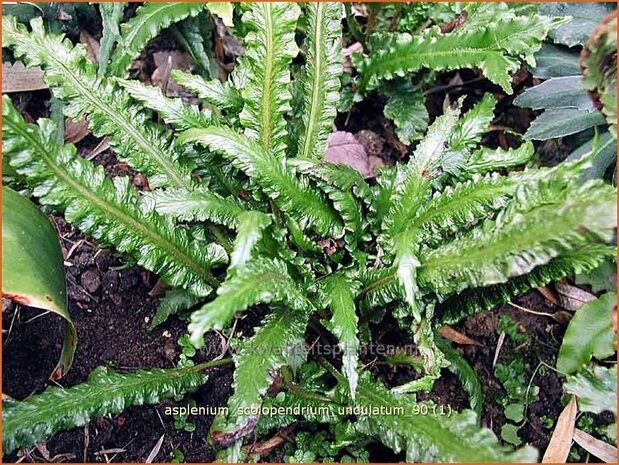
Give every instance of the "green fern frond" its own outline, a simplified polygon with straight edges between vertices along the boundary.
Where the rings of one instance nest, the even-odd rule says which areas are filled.
[[[467,225],[474,225],[476,220],[484,219],[501,208],[506,206],[507,202],[515,193],[519,185],[516,181],[508,177],[503,177],[495,175],[488,175],[482,178],[478,176],[467,182],[447,187],[441,191],[436,192],[432,198],[420,207],[416,217],[410,224],[410,229],[420,229],[426,232],[428,240],[432,241],[443,238],[448,234],[457,232]]]
[[[357,370],[359,343],[357,335],[358,331],[358,320],[355,303],[353,299],[353,290],[354,284],[352,283],[342,275],[337,274],[329,277],[324,284],[324,290],[327,297],[327,304],[331,310],[332,316],[328,323],[328,328],[337,338],[343,352],[342,361],[342,370],[348,381],[351,396],[354,401],[359,374]]]
[[[128,92],[132,98],[140,102],[146,107],[157,112],[164,121],[175,129],[181,131],[192,128],[207,127],[213,125],[214,121],[209,112],[201,112],[196,105],[188,105],[178,98],[170,98],[164,95],[159,87],[148,86],[138,81],[117,79],[116,82]]]
[[[566,20],[556,20],[540,15],[517,16],[513,14],[503,14],[485,23],[475,23],[474,18],[476,13],[472,13],[470,23],[462,26],[447,34],[443,34],[437,25],[414,37],[407,34],[384,34],[380,36],[380,45],[375,43],[370,57],[353,56],[353,61],[361,77],[360,84],[361,89],[376,89],[381,79],[389,79],[425,68],[429,68],[436,71],[466,68],[480,68],[484,75],[493,82],[501,86],[505,92],[512,93],[509,73],[519,70],[521,59],[530,64],[534,64],[533,54],[539,49],[548,32],[562,24]]]
[[[485,93],[480,101],[475,104],[469,111],[465,112],[456,125],[449,141],[449,150],[456,151],[473,148],[480,143],[482,135],[487,132],[494,117],[494,110],[496,106],[496,99],[489,93]]]
[[[597,268],[604,260],[616,258],[616,248],[610,245],[598,244],[587,244],[577,249],[564,253],[560,256],[551,260],[548,264],[537,267],[528,274],[509,279],[506,283],[465,290],[448,298],[440,304],[436,312],[437,316],[434,322],[436,327],[455,324],[474,314],[486,311],[498,305],[504,304],[513,298],[531,289],[542,287],[550,283],[567,277],[589,272]]]
[[[31,396],[22,401],[4,401],[2,410],[3,436],[3,452],[7,454],[18,448],[39,443],[57,431],[87,424],[92,419],[119,413],[129,406],[150,404],[154,404],[169,398],[177,398],[196,389],[204,383],[206,379],[199,366],[171,369],[155,369],[127,374],[117,373],[106,367],[100,367],[91,372],[86,382],[70,388],[49,387],[43,393]]]
[[[479,422],[481,422],[484,397],[479,378],[477,374],[465,359],[448,341],[435,334],[434,340],[437,346],[443,353],[446,359],[449,363],[448,370],[456,375],[469,397],[469,402],[470,408],[474,411]]]
[[[234,242],[234,246],[230,258],[230,268],[237,268],[244,265],[252,256],[255,245],[262,238],[264,231],[272,222],[272,216],[260,212],[252,211],[247,211],[240,214],[237,219],[237,235]]]
[[[185,310],[188,310],[199,303],[201,300],[200,298],[183,289],[178,288],[168,290],[158,303],[155,315],[149,325],[149,329],[151,330],[163,323],[171,316]]]
[[[270,197],[281,210],[288,213],[302,224],[308,223],[318,234],[325,235],[330,234],[334,237],[342,237],[342,224],[333,209],[312,186],[295,176],[272,153],[263,151],[257,142],[244,135],[237,133],[231,129],[222,127],[212,127],[205,129],[192,129],[185,132],[178,138],[183,142],[198,142],[213,151],[219,152],[235,166],[257,182],[265,193]]]
[[[430,252],[425,256],[419,272],[420,285],[430,286],[439,296],[460,291],[468,287],[485,286],[505,282],[510,278],[522,275],[562,254],[591,242],[597,237],[608,241],[616,222],[615,217],[616,192],[602,183],[593,181],[579,188],[567,189],[560,183],[550,184],[540,183],[534,187],[528,186],[521,191],[495,221],[488,221],[468,235]]]
[[[393,183],[393,190],[390,200],[391,206],[383,221],[383,229],[391,238],[408,227],[410,222],[416,214],[418,209],[430,195],[431,181],[438,173],[443,157],[447,152],[447,142],[458,121],[459,109],[448,108],[444,115],[438,117],[430,127],[426,136],[418,145],[407,165],[397,165],[396,170],[396,176]]]
[[[246,81],[240,90],[244,101],[244,106],[240,116],[241,123],[245,128],[245,134],[258,142],[263,151],[277,158],[285,157],[286,150],[286,125],[285,114],[291,110],[290,102],[291,96],[288,86],[290,82],[289,64],[299,51],[295,41],[296,24],[301,11],[296,3],[280,3],[256,2],[243,14],[242,22],[250,31],[245,38],[246,52],[233,72],[233,79],[240,74],[245,75]]]
[[[199,76],[188,73],[178,70],[172,70],[170,75],[177,84],[187,89],[193,93],[199,98],[221,110],[230,110],[235,113],[240,112],[243,105],[243,101],[240,92],[232,85],[228,82],[222,82],[216,79],[208,81]]]
[[[503,169],[513,168],[524,165],[532,159],[535,152],[533,144],[529,141],[525,141],[523,144],[516,148],[510,148],[506,150],[500,148],[494,149],[490,149],[483,147],[473,153],[467,161],[464,172],[470,175],[477,174],[484,174]]]
[[[343,191],[351,191],[360,200],[369,206],[372,202],[373,196],[372,190],[360,173],[353,168],[342,164],[337,164],[321,161],[298,158],[287,159],[288,166],[303,174],[323,181]]]
[[[417,256],[419,252],[419,247],[417,231],[410,229],[395,236],[394,241],[395,257],[394,264],[398,281],[403,291],[402,298],[408,305],[416,323],[421,322],[421,310],[419,304],[419,289],[417,283],[417,271],[421,264]]]
[[[223,329],[238,311],[242,311],[254,305],[261,303],[282,302],[291,308],[300,310],[307,309],[311,305],[288,272],[286,264],[279,260],[257,259],[247,263],[223,282],[217,291],[217,298],[191,314],[189,329],[192,341],[196,346],[203,345],[202,334],[211,329]]]
[[[189,237],[186,231],[175,227],[173,223],[153,213],[140,211],[137,194],[130,185],[128,178],[115,178],[113,182],[106,177],[103,169],[76,155],[75,147],[71,145],[57,146],[54,137],[55,128],[50,120],[40,120],[40,127],[27,124],[11,103],[9,97],[3,96],[3,152],[17,172],[25,176],[35,196],[39,197],[42,203],[52,205],[60,211],[64,211],[67,221],[104,244],[114,245],[118,250],[132,255],[140,265],[158,274],[173,286],[182,286],[200,295],[204,295],[219,284],[209,271],[213,266],[227,261],[227,256],[220,246],[211,243],[208,247],[198,247]]]
[[[427,412],[440,412],[440,406],[428,402],[416,404],[410,397],[393,394],[378,382],[372,381],[366,373],[359,381],[356,400],[352,404],[361,408],[373,409],[376,414],[363,417],[357,423],[360,430],[365,433],[380,437],[383,442],[398,451],[405,448],[407,462],[448,462],[471,461],[504,462],[535,461],[537,454],[533,448],[526,447],[515,452],[506,447],[500,445],[498,440],[491,430],[478,427],[475,413],[469,410],[447,416],[439,413],[415,413],[417,408],[425,407]],[[340,384],[345,384],[345,379],[341,374],[336,374]]]
[[[298,156],[302,158],[315,159],[322,159],[326,150],[327,138],[331,131],[336,114],[336,106],[339,101],[340,75],[342,71],[341,38],[341,31],[342,5],[335,2],[318,2],[306,4],[305,10],[308,26],[306,30],[306,62],[303,79],[303,127],[300,133]]]
[[[169,3],[146,3],[137,9],[135,16],[121,26],[121,37],[118,45],[112,56],[110,71],[114,76],[126,77],[132,62],[137,58],[148,43],[162,30],[177,22],[189,17],[195,16],[208,7],[208,3],[195,3],[191,2]]]
[[[303,342],[305,330],[309,316],[308,312],[298,309],[292,309],[277,305],[273,312],[267,316],[252,338],[242,343],[240,349],[233,356],[235,367],[232,396],[228,399],[228,407],[230,414],[222,428],[223,432],[234,433],[235,439],[250,434],[259,417],[242,411],[244,409],[261,407],[263,398],[272,382],[277,370],[287,364],[287,356],[295,356],[289,352],[300,348],[299,342]],[[213,438],[222,433],[217,431],[211,433]]]
[[[202,189],[197,189],[190,192],[180,189],[161,189],[145,194],[143,201],[144,209],[149,210],[153,209],[159,214],[172,217],[182,221],[209,221],[232,228],[236,228],[238,216],[246,211],[237,201],[231,198],[225,198],[215,193]]]
[[[192,184],[189,168],[178,162],[179,153],[170,137],[163,128],[151,123],[138,107],[131,104],[128,94],[114,85],[109,79],[98,78],[96,67],[85,58],[85,49],[81,44],[74,47],[69,40],[63,40],[62,36],[47,35],[40,17],[31,21],[32,32],[28,32],[25,26],[17,23],[13,17],[3,17],[3,47],[9,47],[30,66],[42,66],[45,71],[45,79],[56,97],[65,102],[65,114],[76,121],[87,114],[90,129],[96,137],[107,136],[111,146],[120,160],[126,162],[135,169],[148,177],[151,187],[167,185],[191,190]]]
[[[101,3],[99,6],[102,22],[102,35],[100,43],[99,58],[99,67],[98,72],[99,76],[105,76],[107,71],[112,51],[114,47],[120,38],[120,32],[119,25],[122,20],[125,8],[129,4],[126,2],[111,2],[109,3]]]

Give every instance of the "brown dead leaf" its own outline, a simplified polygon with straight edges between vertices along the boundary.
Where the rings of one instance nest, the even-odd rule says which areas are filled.
[[[575,311],[586,303],[595,300],[596,296],[578,287],[569,284],[565,282],[559,282],[555,284],[555,286],[561,306],[567,310],[571,311]]]
[[[39,90],[48,88],[47,84],[43,81],[43,71],[39,68],[26,68],[22,62],[18,61],[13,64],[6,62],[2,62],[2,93],[8,93],[21,92]]]
[[[156,69],[151,76],[151,80],[152,84],[160,87],[167,96],[177,96],[181,95],[183,91],[181,87],[176,84],[170,77],[170,72],[175,69],[185,71],[189,71],[191,67],[191,58],[185,53],[173,50],[174,51],[161,51],[153,53],[153,58]]]
[[[551,303],[555,305],[560,305],[558,298],[555,293],[554,291],[553,291],[549,288],[545,286],[537,289],[537,290]]]
[[[85,157],[87,160],[92,161],[95,157],[104,152],[109,148],[109,139],[106,137],[101,140],[93,150],[86,156]]]
[[[605,442],[595,438],[589,434],[579,429],[574,429],[574,441],[587,451],[599,459],[607,463],[617,463],[617,448]]]
[[[468,11],[462,11],[455,19],[449,22],[444,23],[439,26],[442,33],[445,34],[451,32],[465,23],[468,18]]]
[[[440,335],[446,339],[461,345],[469,345],[482,346],[484,345],[475,340],[461,333],[454,329],[450,326],[443,326],[439,331]]]
[[[369,178],[375,176],[371,168],[366,150],[351,133],[343,131],[337,131],[330,134],[328,140],[328,147],[324,159],[330,163],[347,165],[359,172],[365,178]]]
[[[65,121],[65,143],[74,144],[80,141],[89,134],[88,121],[84,118],[83,118],[76,122],[68,118]]]
[[[350,74],[352,73],[353,69],[351,57],[353,53],[359,52],[359,53],[363,52],[363,45],[359,42],[355,42],[349,46],[342,49],[342,53],[343,61],[342,63],[343,71]]]
[[[100,49],[100,45],[98,41],[91,35],[85,30],[80,29],[79,39],[80,43],[84,44],[86,48],[86,57],[91,61],[95,63],[99,62]]]
[[[577,406],[576,396],[573,395],[565,408],[560,415],[556,423],[550,442],[542,459],[542,463],[565,463],[570,451],[574,434]]]

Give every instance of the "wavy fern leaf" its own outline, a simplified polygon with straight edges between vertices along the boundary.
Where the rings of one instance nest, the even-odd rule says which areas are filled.
[[[110,67],[111,73],[117,76],[126,77],[132,62],[137,58],[148,43],[162,30],[177,22],[189,17],[195,16],[209,6],[205,3],[194,3],[190,2],[164,3],[146,3],[137,9],[135,16],[121,26],[121,37],[118,45],[112,56]]]
[[[199,76],[188,73],[178,70],[171,70],[171,78],[179,85],[186,88],[201,99],[221,110],[231,110],[237,113],[242,107],[243,101],[239,91],[228,82],[222,82],[216,79],[208,81]]]
[[[231,129],[222,127],[212,127],[205,129],[192,129],[183,133],[179,138],[181,142],[197,142],[207,147],[211,150],[219,152],[235,166],[257,182],[265,193],[272,199],[281,210],[288,213],[302,224],[308,223],[318,234],[325,235],[330,234],[337,238],[342,236],[342,227],[341,222],[332,208],[312,186],[292,174],[272,153],[262,150],[257,142],[244,135],[237,133]]]
[[[155,315],[149,325],[149,329],[151,330],[163,323],[171,316],[176,314],[181,311],[188,310],[199,303],[201,300],[200,298],[183,289],[171,289],[165,292],[165,296],[160,299],[158,303]]]
[[[239,215],[237,221],[237,228],[238,232],[234,242],[234,247],[230,259],[230,268],[237,268],[244,265],[251,258],[253,249],[258,241],[262,238],[264,230],[272,223],[272,217],[264,213],[253,211],[246,211]]]
[[[436,312],[437,316],[434,322],[436,327],[455,324],[474,314],[486,311],[497,305],[504,304],[513,298],[533,288],[538,288],[565,277],[589,272],[595,269],[605,260],[616,258],[616,247],[602,244],[589,244],[565,253],[560,256],[551,260],[548,264],[539,266],[528,274],[509,279],[506,283],[488,286],[480,288],[467,289],[460,293],[452,296],[442,302]]]
[[[34,193],[43,204],[51,205],[64,213],[68,222],[102,243],[115,246],[117,250],[130,254],[144,267],[158,274],[171,285],[184,287],[199,295],[204,295],[219,284],[209,271],[213,266],[227,261],[227,256],[221,247],[214,244],[201,248],[191,240],[185,230],[176,228],[172,222],[155,214],[140,211],[137,194],[130,185],[128,178],[116,177],[113,182],[106,177],[103,169],[76,155],[75,147],[71,145],[57,146],[54,140],[54,124],[48,120],[40,120],[40,127],[27,124],[5,95],[3,99],[3,152],[17,172],[25,176]]]
[[[506,150],[500,148],[494,149],[490,149],[483,147],[472,154],[466,164],[465,172],[471,174],[484,174],[503,169],[513,168],[524,165],[532,159],[535,152],[533,144],[529,141],[525,141],[523,144],[516,148],[510,148]]]
[[[234,392],[227,402],[230,415],[222,429],[227,433],[234,433],[235,439],[250,434],[258,419],[259,415],[252,415],[243,409],[259,408],[277,370],[287,364],[287,356],[291,350],[299,347],[299,342],[303,340],[309,314],[303,310],[287,308],[283,306],[276,306],[273,312],[269,315],[251,338],[242,344],[240,350],[234,354],[235,368],[233,386]],[[212,438],[223,434],[219,431],[212,431]]]
[[[120,32],[119,25],[122,20],[125,8],[129,4],[126,2],[111,2],[109,3],[101,3],[99,6],[102,22],[102,35],[100,43],[99,58],[99,67],[98,72],[100,76],[105,76],[107,71],[112,51],[114,47],[120,38]]]
[[[138,81],[117,79],[117,82],[130,94],[132,98],[142,103],[144,106],[157,112],[166,123],[171,125],[175,129],[181,131],[192,128],[208,127],[214,123],[209,112],[201,112],[197,106],[184,103],[180,98],[173,99],[165,96],[159,87],[152,86],[148,86]]]
[[[416,414],[415,406],[424,405],[430,413],[436,408],[436,412],[440,412],[436,405],[431,403],[416,404],[410,397],[393,394],[379,383],[370,380],[367,374],[359,379],[356,399],[352,405],[372,409],[377,414],[365,416],[357,422],[359,427],[366,434],[378,435],[384,443],[397,449],[407,449],[406,462],[452,462],[469,461],[506,462],[535,461],[537,454],[533,448],[526,447],[515,452],[506,447],[500,445],[498,440],[491,430],[478,427],[474,412],[467,410],[450,416],[437,414]],[[342,384],[346,383],[344,377],[338,374],[338,381]]]
[[[357,370],[359,344],[359,340],[357,336],[358,330],[357,326],[358,322],[355,303],[353,297],[352,284],[342,275],[333,275],[327,279],[324,285],[325,291],[332,316],[328,323],[328,327],[332,333],[336,336],[343,353],[342,370],[348,381],[351,396],[354,401],[359,374]]]
[[[559,183],[549,185],[542,183],[535,187],[523,189],[495,221],[486,221],[482,227],[476,229],[470,234],[430,252],[425,256],[419,272],[420,282],[433,289],[439,295],[444,295],[471,287],[497,284],[532,271],[536,266],[543,265],[565,252],[576,249],[600,237],[607,242],[615,225],[616,192],[602,183],[590,182],[579,188],[567,189]]]
[[[286,149],[286,125],[285,114],[291,110],[290,102],[291,96],[288,86],[290,82],[290,73],[289,68],[291,61],[298,53],[295,37],[296,24],[301,10],[296,3],[285,3],[255,2],[243,16],[243,23],[250,31],[245,38],[246,54],[240,59],[237,67],[233,73],[233,79],[242,74],[246,77],[246,81],[240,90],[244,101],[244,107],[239,117],[248,137],[258,141],[262,150],[277,158],[285,157]]]
[[[446,359],[449,363],[448,369],[457,376],[463,388],[467,393],[469,397],[469,403],[470,407],[476,414],[477,420],[481,422],[484,397],[480,381],[477,374],[465,359],[456,349],[451,346],[450,342],[436,335],[434,339],[437,346],[445,356]]]
[[[309,303],[293,279],[288,273],[285,263],[278,260],[256,259],[247,263],[224,281],[217,291],[217,298],[191,314],[189,329],[192,341],[196,346],[203,345],[202,335],[210,329],[223,329],[233,317],[236,312],[244,310],[260,303],[282,302],[291,308],[301,310],[308,307]]]
[[[32,32],[28,32],[25,26],[17,23],[13,17],[3,17],[3,47],[9,47],[30,66],[42,66],[45,71],[45,79],[56,97],[65,102],[65,114],[76,121],[87,114],[90,129],[96,137],[108,136],[110,144],[120,159],[148,177],[151,187],[166,185],[191,189],[192,185],[189,168],[178,163],[179,153],[165,129],[147,121],[147,115],[140,112],[139,107],[132,105],[128,94],[114,85],[110,79],[98,78],[95,65],[86,60],[84,47],[80,45],[74,47],[69,40],[63,40],[62,36],[47,35],[40,17],[31,22]]]
[[[182,189],[161,189],[146,194],[143,202],[146,209],[154,209],[157,213],[184,221],[209,221],[235,229],[239,215],[246,211],[236,200],[222,197],[218,194],[202,189],[198,189],[188,192]]]
[[[99,367],[90,374],[87,381],[71,388],[49,387],[43,393],[31,396],[22,401],[4,401],[2,410],[3,436],[3,453],[9,453],[18,448],[39,443],[58,431],[87,424],[91,419],[102,417],[106,415],[119,413],[129,406],[149,404],[154,404],[169,398],[177,398],[196,389],[205,382],[206,378],[196,366],[172,369],[155,369],[127,374],[117,373],[106,367]]]
[[[517,181],[509,177],[493,176],[489,175],[483,178],[475,177],[469,181],[445,188],[441,191],[435,193],[431,200],[420,206],[416,217],[410,224],[410,229],[420,229],[427,233],[428,240],[432,242],[449,234],[457,232],[467,225],[475,224],[476,220],[482,220],[507,205],[508,200],[513,197],[519,185]]]
[[[335,2],[318,2],[307,4],[305,9],[308,26],[306,30],[306,62],[303,79],[303,128],[300,134],[298,156],[302,158],[315,159],[322,159],[326,150],[327,138],[331,131],[336,114],[336,106],[339,101],[340,75],[342,71],[341,40],[341,31],[342,5]]]
[[[414,37],[407,34],[397,34],[381,35],[379,44],[375,43],[370,57],[353,56],[353,61],[361,77],[360,84],[361,89],[374,89],[382,79],[389,79],[425,68],[440,71],[474,67],[479,68],[488,79],[502,87],[505,92],[512,93],[509,73],[519,70],[521,58],[529,64],[534,63],[533,54],[538,50],[549,31],[566,20],[556,20],[540,15],[518,16],[512,13],[503,13],[498,17],[484,23],[475,22],[474,17],[476,13],[472,13],[470,22],[450,33],[443,34],[437,25]]]
[[[462,116],[456,125],[450,139],[449,144],[450,150],[455,151],[474,148],[481,142],[481,136],[487,132],[494,117],[494,111],[496,104],[496,100],[490,93],[486,93],[479,102],[478,102],[468,111]]]
[[[396,169],[396,177],[393,184],[394,188],[390,200],[391,206],[383,221],[383,230],[391,237],[406,229],[419,208],[430,194],[431,181],[438,173],[443,157],[447,151],[447,142],[458,121],[459,109],[448,109],[445,114],[437,118],[430,127],[426,136],[418,145],[406,166],[398,165]]]

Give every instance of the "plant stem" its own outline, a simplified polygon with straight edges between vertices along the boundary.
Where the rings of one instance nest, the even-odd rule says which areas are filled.
[[[233,363],[233,359],[230,357],[222,359],[214,360],[202,363],[194,366],[196,371],[201,371],[205,370],[219,367],[227,365]]]

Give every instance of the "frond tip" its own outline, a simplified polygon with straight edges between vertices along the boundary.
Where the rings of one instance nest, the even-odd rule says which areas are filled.
[[[92,419],[121,412],[126,408],[134,405],[155,404],[165,399],[179,397],[194,390],[204,383],[205,375],[200,372],[199,366],[171,369],[155,369],[128,374],[117,373],[106,367],[99,367],[90,374],[87,381],[71,388],[49,387],[43,393],[32,396],[22,401],[3,401],[3,452],[7,454],[18,448],[38,443],[58,431],[86,424]]]

